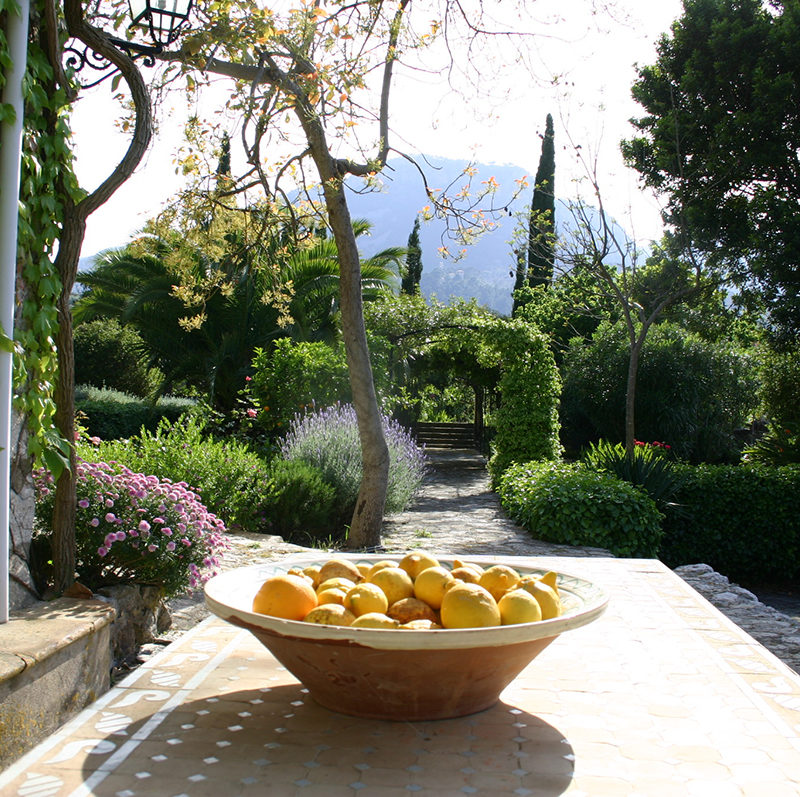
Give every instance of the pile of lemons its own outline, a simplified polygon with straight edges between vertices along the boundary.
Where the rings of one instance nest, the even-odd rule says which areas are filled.
[[[455,559],[449,569],[428,552],[414,551],[396,561],[387,559],[371,563],[360,563],[342,558],[333,558],[320,565],[315,565],[271,577],[262,584],[253,601],[253,612],[281,618],[330,625],[385,629],[448,629],[488,627],[541,621],[560,616],[562,609],[555,572],[540,576],[522,575],[513,568],[501,564],[484,567]]]

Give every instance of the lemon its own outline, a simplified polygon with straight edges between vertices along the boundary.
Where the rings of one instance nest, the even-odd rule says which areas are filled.
[[[414,592],[413,586],[413,582],[407,572],[398,567],[394,566],[392,567],[386,567],[375,572],[370,578],[370,582],[378,586],[385,594],[390,605],[401,599],[413,596]]]
[[[402,624],[415,620],[424,619],[435,623],[438,619],[433,609],[425,602],[414,597],[408,597],[395,602],[388,609],[386,613],[387,615]]]
[[[541,583],[545,584],[553,589],[553,590],[559,596],[559,592],[557,582],[557,573],[554,571],[549,571],[540,578]]]
[[[344,597],[343,604],[348,609],[357,617],[369,613],[378,613],[385,614],[389,605],[386,595],[378,585],[367,582],[353,586],[348,591]]]
[[[540,621],[542,617],[542,609],[534,596],[524,589],[514,589],[505,593],[498,603],[502,624],[507,625]]]
[[[371,578],[375,573],[381,569],[388,567],[398,567],[398,561],[388,560],[380,560],[371,565],[367,576],[367,580],[371,580]]]
[[[371,568],[371,563],[361,562],[363,563],[357,563],[356,566],[362,578],[366,580],[368,578],[369,572]]]
[[[351,627],[363,628],[396,629],[400,627],[399,623],[395,620],[382,613],[374,612],[369,612],[357,617],[351,625]]]
[[[414,596],[425,602],[434,609],[439,609],[445,592],[449,585],[453,585],[455,581],[450,571],[441,566],[434,566],[421,571],[414,581]]]
[[[469,583],[478,584],[480,579],[481,573],[470,567],[456,567],[451,572],[451,576],[459,581]]]
[[[355,583],[361,580],[361,575],[356,565],[348,560],[335,558],[325,562],[320,568],[320,581],[323,582],[330,578],[341,577],[349,579]]]
[[[547,620],[561,615],[562,611],[560,598],[552,588],[540,580],[535,580],[531,581],[525,581],[521,584],[521,588],[528,592],[536,599],[540,606],[543,620]]]
[[[356,620],[355,616],[341,604],[331,603],[318,606],[310,611],[303,619],[307,622],[326,625],[349,626]]]
[[[338,577],[333,577],[321,581],[316,589],[317,595],[322,591],[330,589],[341,589],[346,592],[355,585],[354,581],[348,578]]]
[[[497,604],[491,594],[485,589],[479,585],[465,582],[454,586],[445,593],[441,608],[441,621],[444,628],[469,628],[499,626],[502,622]]]
[[[520,575],[512,568],[506,565],[494,565],[483,572],[479,579],[478,583],[488,591],[497,602],[505,592],[516,587],[520,580]]]
[[[320,566],[316,565],[312,565],[303,569],[303,574],[311,579],[315,590],[319,586],[320,582]]]
[[[435,557],[428,553],[423,551],[415,551],[404,556],[400,561],[398,566],[402,569],[406,571],[412,580],[416,579],[420,572],[427,568],[439,566],[439,562]]]
[[[286,573],[268,578],[259,589],[253,600],[252,610],[258,613],[290,620],[300,620],[317,605],[317,598],[312,586],[306,578],[293,574]]]
[[[343,605],[347,593],[345,589],[338,587],[330,587],[328,588],[319,590],[317,593],[317,601],[319,605],[328,604],[338,604]]]
[[[453,568],[469,568],[475,571],[480,575],[484,570],[481,566],[475,563],[470,563],[456,558],[453,561]]]
[[[440,629],[443,627],[434,621],[423,619],[416,619],[400,625],[400,629],[415,630],[429,630]]]

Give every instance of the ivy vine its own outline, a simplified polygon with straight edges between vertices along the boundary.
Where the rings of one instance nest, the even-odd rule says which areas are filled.
[[[58,321],[56,305],[62,286],[53,262],[53,252],[60,233],[60,223],[64,213],[64,200],[53,188],[61,178],[76,201],[80,198],[80,190],[73,173],[68,114],[70,99],[67,92],[55,79],[46,53],[37,38],[38,24],[44,5],[42,0],[33,0],[31,7],[31,32],[29,36],[26,73],[23,79],[24,115],[17,250],[17,288],[18,306],[14,332],[14,407],[27,418],[29,433],[29,452],[38,463],[47,466],[56,477],[68,465],[69,443],[60,436],[54,422],[55,408],[54,393],[57,370],[55,339]],[[4,37],[0,42],[0,60],[4,66],[9,62],[7,43]],[[11,8],[14,0],[0,0],[0,8]]]

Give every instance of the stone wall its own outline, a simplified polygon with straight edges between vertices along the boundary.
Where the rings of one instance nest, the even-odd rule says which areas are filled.
[[[39,599],[29,568],[30,552],[35,510],[32,470],[32,460],[28,453],[28,432],[24,417],[13,411],[12,416],[11,441],[9,531],[9,607],[12,612],[34,604]]]

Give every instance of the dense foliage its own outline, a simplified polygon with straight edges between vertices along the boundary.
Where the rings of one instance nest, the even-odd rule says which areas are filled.
[[[146,397],[157,390],[160,378],[147,365],[143,340],[133,327],[120,324],[116,319],[99,319],[76,326],[74,333],[75,381],[77,385],[89,385],[100,388],[107,388],[139,397]]]
[[[362,463],[355,412],[350,405],[337,405],[326,409],[297,416],[281,444],[281,457],[287,460],[300,460],[316,467],[327,483],[333,486],[341,519],[352,514],[361,481]],[[402,511],[409,503],[421,485],[426,466],[426,458],[423,451],[415,442],[408,431],[395,421],[384,415],[383,426],[390,454],[389,480],[385,509],[389,513]]]
[[[129,582],[154,585],[163,589],[165,597],[171,597],[199,586],[216,571],[220,556],[227,546],[224,524],[208,510],[184,483],[174,483],[105,462],[87,462],[80,460],[77,474],[76,567],[79,581],[93,591],[110,584]],[[54,487],[53,475],[43,470],[36,473],[38,537],[48,538],[51,534]]]
[[[262,459],[250,451],[246,445],[233,439],[216,440],[203,434],[201,420],[188,414],[175,422],[162,419],[153,432],[144,429],[128,439],[103,441],[82,439],[78,452],[85,460],[119,462],[134,471],[190,485],[210,511],[222,518],[229,527],[256,531],[264,526],[266,520],[261,504],[261,500],[267,469]]]
[[[646,114],[633,122],[640,134],[622,145],[627,161],[641,173],[645,183],[666,195],[672,223],[683,229],[706,254],[726,259],[743,281],[754,278],[767,305],[773,327],[793,339],[800,333],[800,295],[797,266],[800,249],[800,214],[797,203],[800,167],[796,154],[800,145],[800,53],[795,45],[800,31],[800,8],[796,2],[765,3],[760,0],[684,0],[684,14],[659,41],[657,63],[641,68],[632,92]]]
[[[287,338],[277,341],[270,351],[257,349],[253,361],[253,376],[248,381],[247,390],[256,414],[254,423],[269,435],[284,434],[295,415],[312,408],[323,408],[350,400],[350,383],[344,349],[317,342],[294,342]]]
[[[498,491],[502,505],[509,515],[538,539],[561,544],[605,548],[616,556],[633,557],[654,557],[659,549],[662,516],[653,500],[643,491],[608,473],[596,471],[580,464],[531,462],[512,465],[500,477]]]
[[[194,407],[195,402],[189,399],[165,396],[155,402],[113,390],[88,386],[77,386],[75,393],[76,411],[81,413],[82,421],[89,435],[108,440],[130,437],[138,433],[143,428],[152,430],[156,428],[162,419],[174,421]]]
[[[286,539],[306,546],[332,542],[341,535],[341,524],[347,519],[341,517],[342,508],[337,505],[337,494],[335,488],[325,480],[320,469],[303,460],[286,460],[277,457],[271,463],[260,496],[267,530]]]
[[[637,380],[636,428],[638,439],[666,441],[678,457],[695,461],[736,461],[740,452],[732,432],[744,424],[756,408],[754,375],[749,357],[722,343],[708,343],[667,323],[654,328],[644,345]],[[619,329],[603,323],[589,343],[575,342],[565,357],[562,416],[568,448],[578,449],[599,438],[619,441],[624,439],[625,381],[628,365],[628,349],[625,337]]]
[[[706,563],[733,580],[750,585],[800,577],[800,465],[780,467],[742,464],[737,466],[707,465],[682,468],[684,482],[675,499],[685,510],[666,519],[660,557],[671,567],[691,563]]]

